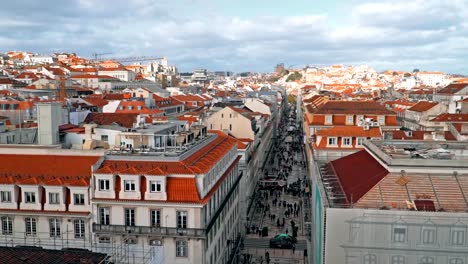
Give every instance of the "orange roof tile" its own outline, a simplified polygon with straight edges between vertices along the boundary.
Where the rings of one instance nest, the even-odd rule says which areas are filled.
[[[431,109],[438,104],[437,102],[421,101],[416,104],[408,109],[410,111],[419,112],[423,112],[427,111]]]

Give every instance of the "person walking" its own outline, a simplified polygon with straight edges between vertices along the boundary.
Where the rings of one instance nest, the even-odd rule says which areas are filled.
[[[293,243],[292,248],[292,253],[295,254],[295,245]]]

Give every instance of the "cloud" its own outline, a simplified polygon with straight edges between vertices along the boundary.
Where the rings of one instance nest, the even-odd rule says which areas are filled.
[[[254,71],[270,71],[277,62],[284,62],[288,65],[323,64],[341,63],[348,64],[368,64],[380,70],[389,68],[410,70],[415,68],[450,71],[460,73],[467,72],[466,60],[468,55],[465,47],[468,25],[463,18],[468,9],[466,1],[460,0],[447,1],[417,0],[408,3],[402,0],[371,2],[358,2],[346,9],[347,14],[341,14],[345,19],[341,24],[331,23],[340,14],[326,13],[312,13],[299,16],[285,15],[280,17],[264,15],[246,17],[226,15],[220,10],[205,8],[211,2],[198,0],[171,1],[167,0],[76,0],[64,2],[59,0],[35,1],[18,0],[3,3],[0,12],[0,51],[15,50],[27,50],[40,53],[63,51],[75,52],[89,58],[93,52],[112,52],[115,57],[142,55],[165,56],[183,71],[190,71],[196,68],[204,67],[213,70]]]

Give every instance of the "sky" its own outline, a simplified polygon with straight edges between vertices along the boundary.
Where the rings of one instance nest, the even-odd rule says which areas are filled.
[[[468,74],[468,23],[464,18],[468,10],[468,0],[437,1],[431,0],[383,0],[379,1],[353,0],[281,0],[42,0],[15,0],[2,2],[0,13],[0,52],[19,50],[45,54],[56,52],[74,52],[83,57],[92,57],[92,53],[112,53],[105,57],[152,56],[164,56],[181,71],[191,71],[197,68],[216,70],[271,72],[277,63],[284,63],[287,67],[324,66],[333,64],[354,65],[366,64],[380,71],[389,69],[410,71],[414,69],[462,74]]]

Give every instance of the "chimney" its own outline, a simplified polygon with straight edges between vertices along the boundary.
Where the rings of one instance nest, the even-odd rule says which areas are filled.
[[[37,107],[38,131],[38,141],[39,145],[54,145],[59,144],[59,125],[62,124],[62,108],[61,103],[57,102],[52,102],[48,103],[38,103],[36,107]]]

